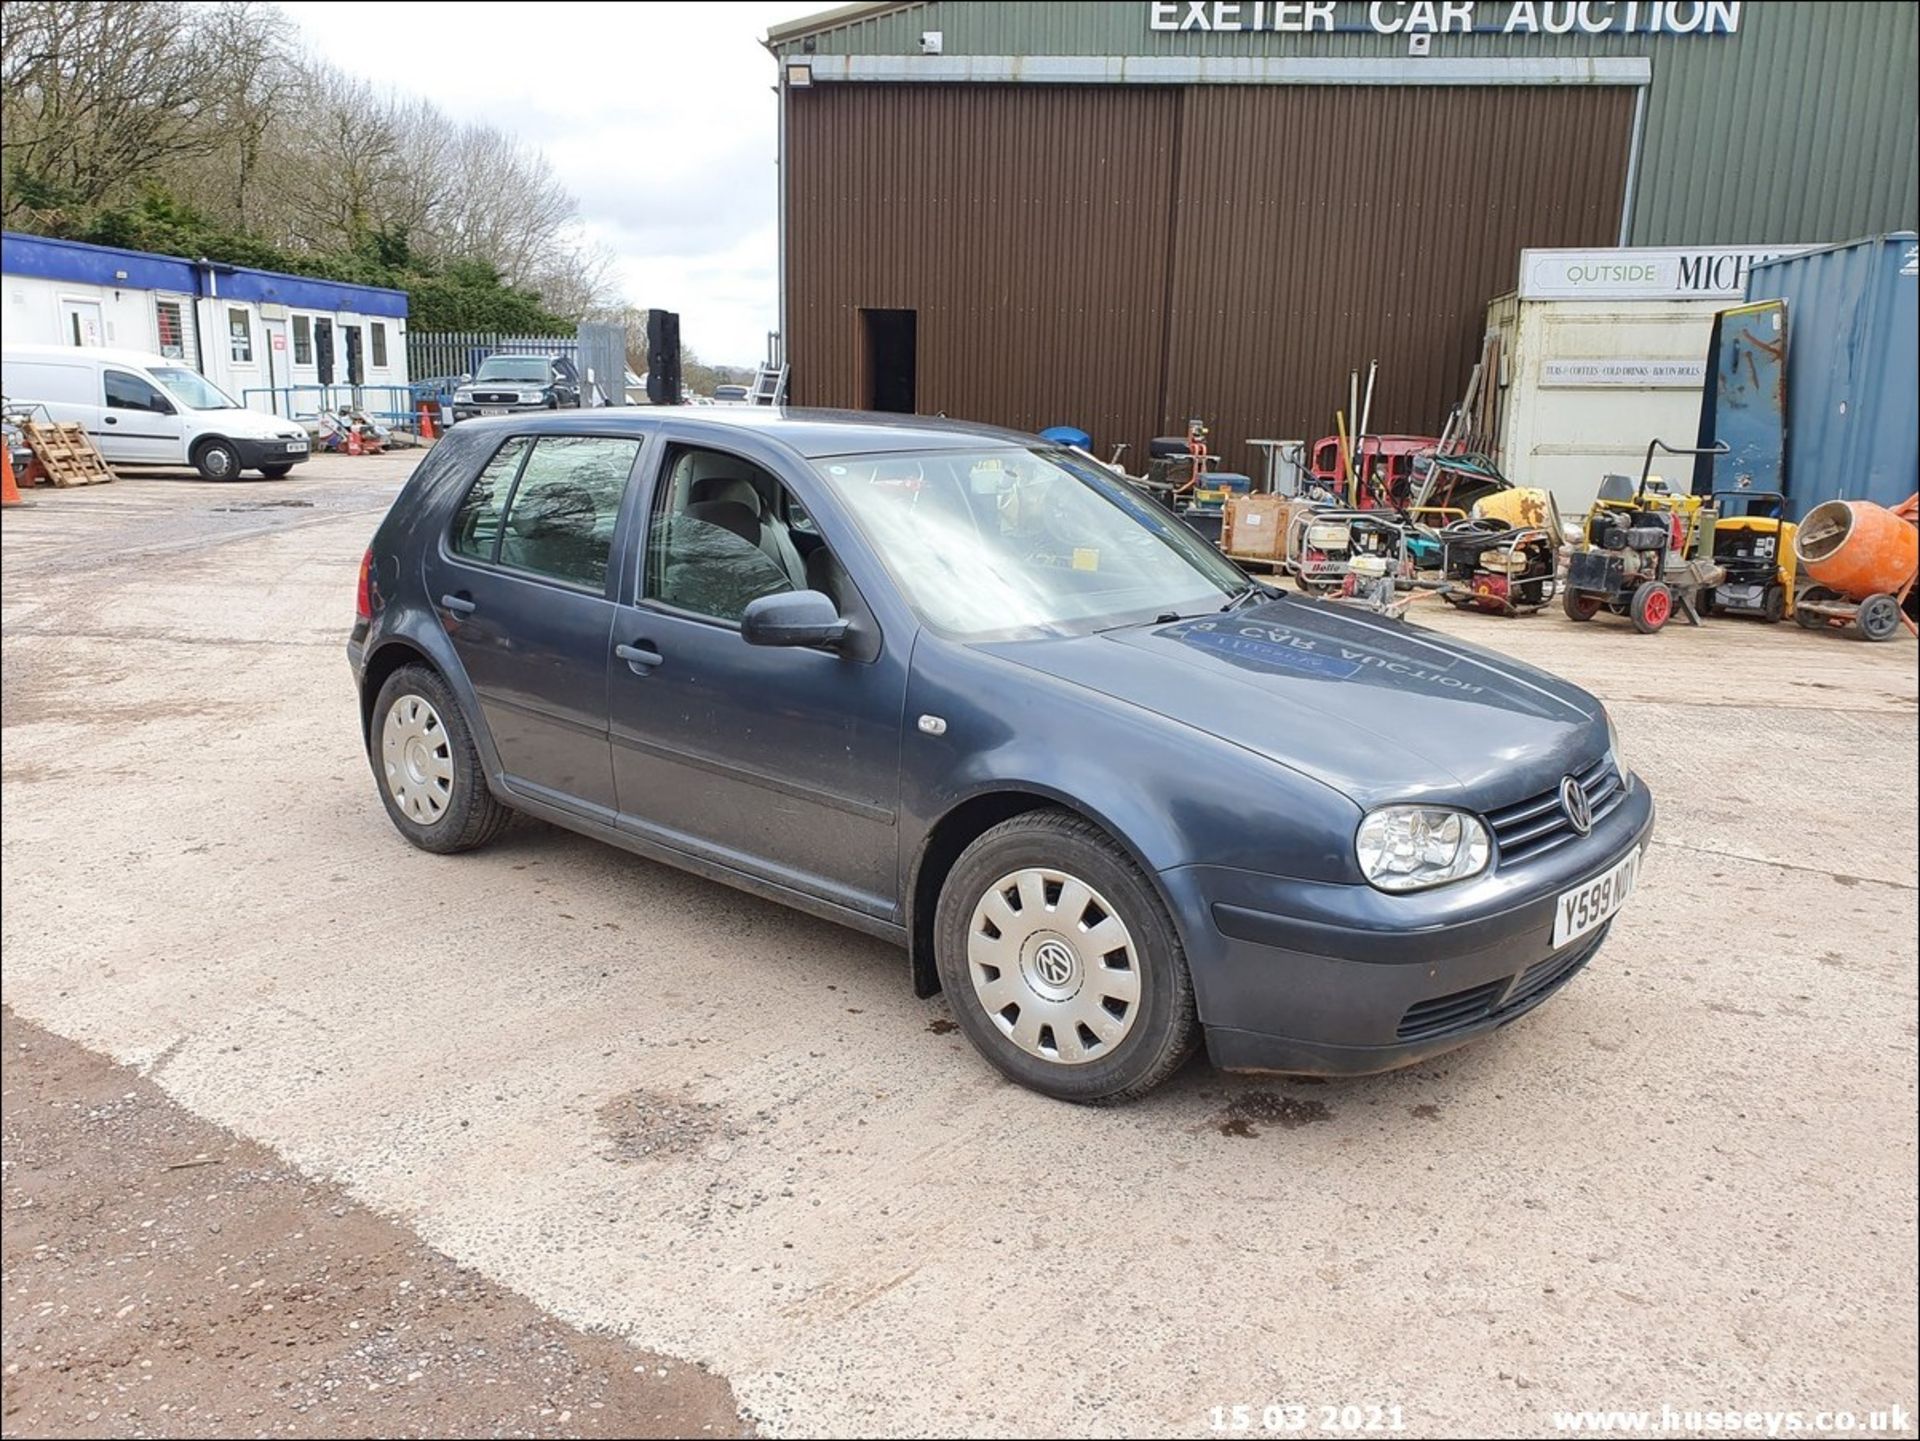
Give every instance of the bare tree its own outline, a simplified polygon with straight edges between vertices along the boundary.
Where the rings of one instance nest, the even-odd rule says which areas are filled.
[[[226,194],[225,217],[241,229],[249,228],[261,218],[256,196],[263,153],[270,131],[288,114],[288,89],[304,89],[285,39],[285,22],[277,10],[242,0],[228,0],[198,14],[194,43],[204,62],[206,85],[203,119],[211,126],[222,148],[214,154]]]
[[[10,219],[36,200],[84,206],[121,194],[168,163],[208,153],[215,145],[212,130],[202,123],[206,108],[203,66],[195,49],[186,6],[161,0],[130,4],[107,0],[9,0],[0,16],[0,83],[6,96],[6,122],[0,141],[5,170],[4,211]]]
[[[287,19],[273,6],[248,0],[186,5],[173,0],[7,0],[0,12],[0,92],[5,102],[3,203],[5,215],[38,214],[44,223],[70,223],[135,199],[146,186],[165,192],[219,224],[283,250],[364,254],[372,242],[382,263],[478,261],[512,285],[537,292],[548,309],[571,318],[606,312],[617,305],[613,255],[579,235],[575,203],[544,154],[490,124],[458,124],[425,99],[387,94],[336,68],[292,51]]]

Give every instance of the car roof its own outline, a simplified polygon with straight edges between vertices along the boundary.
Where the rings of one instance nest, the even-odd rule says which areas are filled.
[[[669,407],[610,407],[580,411],[551,412],[540,416],[462,422],[462,426],[491,425],[536,433],[575,429],[651,431],[667,420],[692,439],[704,436],[720,443],[740,431],[750,431],[807,459],[882,452],[980,449],[984,444],[999,447],[1045,444],[1033,436],[1005,428],[943,418],[792,407],[746,406],[724,408],[673,406]]]
[[[181,360],[152,353],[126,349],[64,345],[9,343],[4,346],[4,354],[24,359],[51,359],[96,361],[122,365],[175,367],[186,363]]]

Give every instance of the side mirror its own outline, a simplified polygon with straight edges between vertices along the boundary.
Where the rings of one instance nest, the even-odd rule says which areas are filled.
[[[749,603],[742,615],[741,634],[746,644],[763,646],[806,646],[837,645],[845,638],[849,623],[840,616],[834,602],[823,592],[804,590],[762,596]]]

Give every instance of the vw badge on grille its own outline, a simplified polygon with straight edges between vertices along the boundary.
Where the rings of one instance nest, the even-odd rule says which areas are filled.
[[[1591,807],[1587,796],[1577,779],[1569,775],[1563,779],[1560,789],[1561,805],[1573,830],[1583,836],[1591,831],[1593,821]]]

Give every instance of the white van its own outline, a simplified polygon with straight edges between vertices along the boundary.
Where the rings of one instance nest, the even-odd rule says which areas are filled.
[[[311,454],[308,433],[297,421],[248,410],[184,363],[156,355],[105,348],[8,344],[0,348],[0,390],[13,412],[83,423],[109,465],[194,465],[207,480],[230,480],[250,468],[273,480],[282,477]]]

